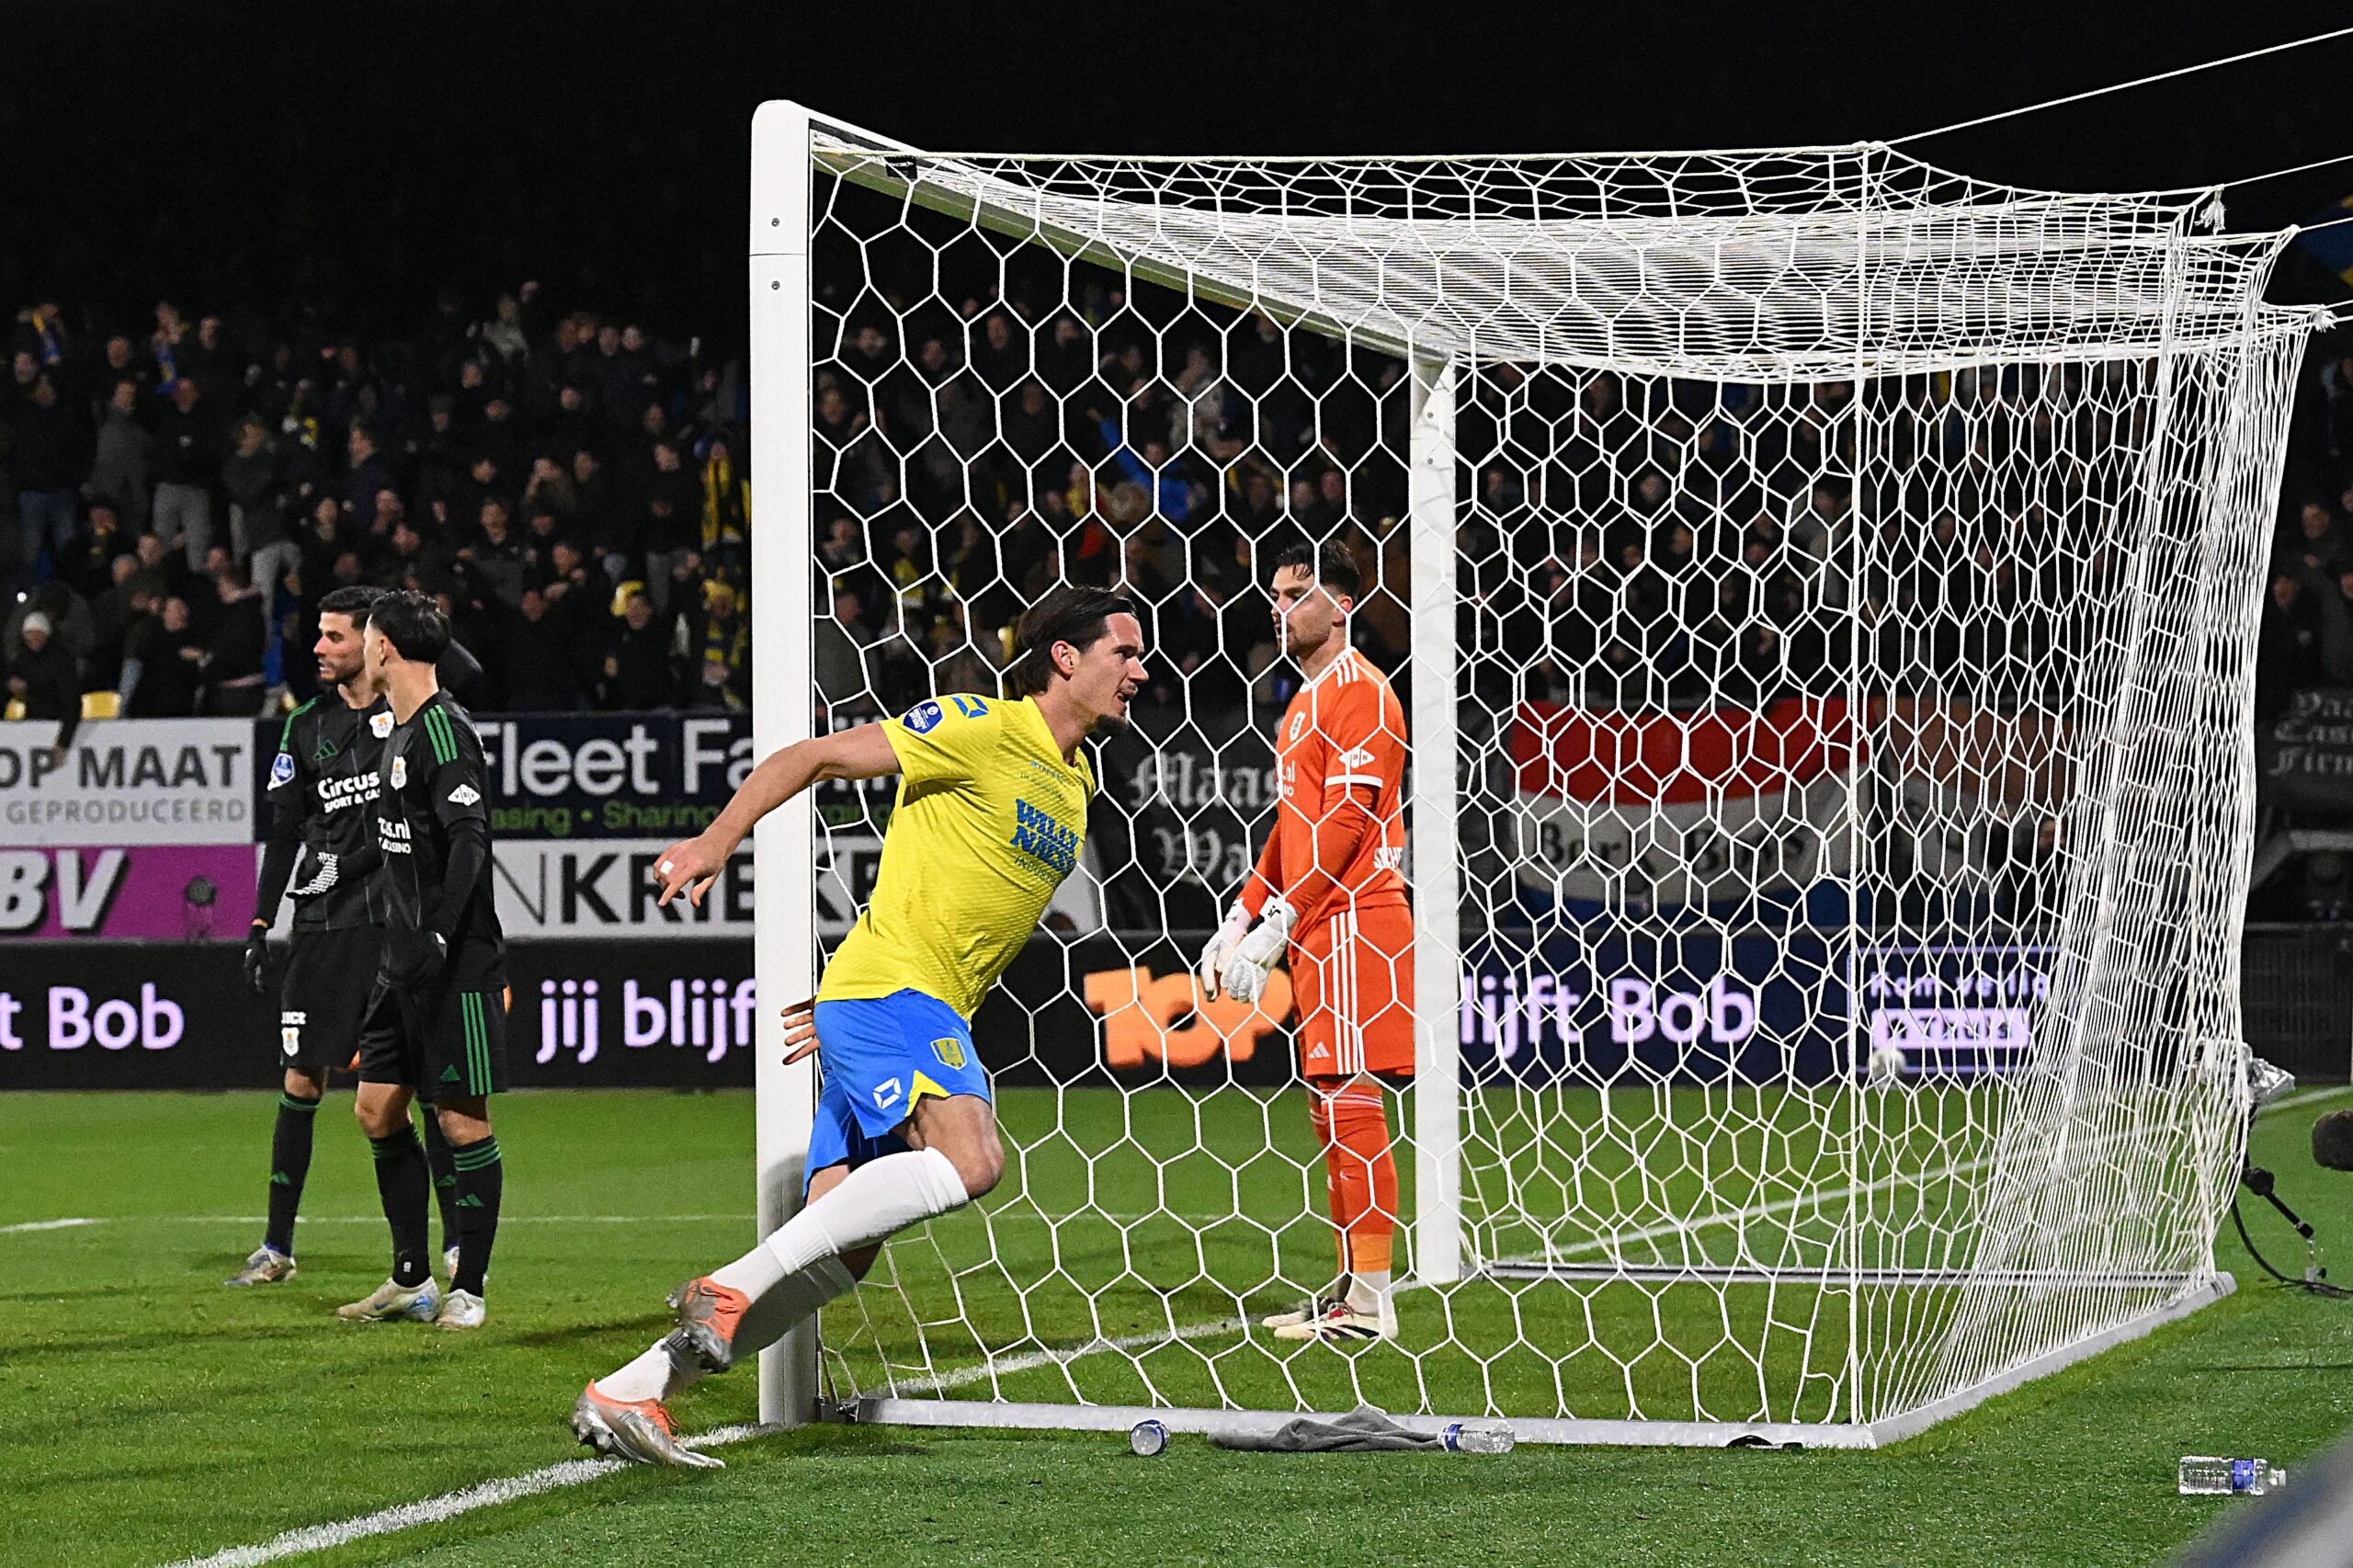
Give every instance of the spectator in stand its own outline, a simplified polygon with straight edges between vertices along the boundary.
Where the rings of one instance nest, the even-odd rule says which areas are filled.
[[[191,378],[173,379],[170,405],[156,423],[153,531],[168,544],[179,543],[191,572],[199,572],[212,544],[211,488],[220,476],[220,442],[216,424],[197,381]],[[157,341],[165,340],[166,328],[158,326]],[[176,332],[177,317],[168,317]],[[170,310],[159,305],[159,315]]]
[[[382,458],[375,431],[364,423],[352,423],[346,440],[348,465],[342,493],[349,515],[362,529],[377,530],[379,501],[385,493],[400,494],[389,468]]]
[[[24,720],[55,722],[58,726],[51,751],[61,761],[71,744],[81,716],[81,687],[74,656],[55,635],[50,616],[37,610],[26,615],[19,623],[6,665],[6,696],[22,704]]]
[[[188,600],[175,594],[161,600],[159,610],[133,626],[127,639],[122,693],[125,717],[193,717],[203,679],[201,665],[208,651],[200,635],[195,631]]]
[[[499,603],[509,608],[519,604],[526,576],[525,547],[514,531],[506,502],[494,494],[483,500],[471,539],[455,552],[458,560],[467,563]]]
[[[151,474],[155,438],[137,416],[142,386],[137,378],[123,374],[114,379],[97,426],[94,460],[83,489],[93,501],[103,496],[116,503],[125,525],[134,532],[146,530],[150,521]],[[116,338],[115,342],[128,348],[128,340]]]
[[[689,618],[689,654],[695,669],[683,702],[687,707],[746,711],[750,699],[749,623],[734,588],[724,581],[711,580],[703,585],[703,608]]]
[[[2290,555],[2311,573],[2333,581],[2353,565],[2353,541],[2348,541],[2345,528],[2326,503],[2313,501],[2303,504],[2299,512],[2296,534],[2290,544]]]
[[[113,501],[102,496],[91,501],[85,521],[57,558],[53,576],[86,599],[102,593],[116,581],[118,560],[136,562]]]
[[[204,632],[208,649],[201,665],[205,683],[201,700],[202,711],[214,716],[252,716],[261,712],[266,693],[264,680],[267,631],[264,595],[252,585],[245,568],[233,561],[221,563],[214,574],[218,607]]]
[[[2267,597],[2259,630],[2256,713],[2265,719],[2284,710],[2294,691],[2353,676],[2353,636],[2349,636],[2346,607],[2338,595],[2319,596],[2309,591],[2305,574],[2285,570],[2275,573]]]
[[[539,585],[523,589],[515,618],[506,627],[495,649],[501,664],[503,706],[513,711],[570,711],[582,706],[578,634]]]
[[[605,687],[603,706],[608,710],[630,710],[672,706],[678,696],[672,661],[673,628],[657,619],[653,600],[642,587],[635,587],[627,594],[621,624],[612,634],[612,645],[604,661]]]
[[[819,696],[829,710],[847,712],[867,710],[873,687],[867,659],[876,637],[865,621],[866,605],[858,594],[844,586],[833,593],[831,616],[818,624],[814,652],[814,676]]]
[[[142,573],[137,556],[127,552],[112,557],[110,584],[89,597],[92,619],[92,648],[85,663],[84,690],[94,691],[119,690],[129,632],[140,619],[153,615],[155,595],[155,579]]]
[[[236,559],[248,564],[253,583],[267,600],[282,579],[300,571],[301,551],[286,531],[277,450],[261,418],[249,414],[239,420],[233,431],[232,449],[222,464],[222,484],[228,497],[231,540]]]
[[[35,374],[13,421],[7,463],[18,488],[17,499],[21,528],[21,563],[28,579],[44,580],[77,527],[77,485],[89,460],[81,418],[60,392],[53,376],[45,371]]]

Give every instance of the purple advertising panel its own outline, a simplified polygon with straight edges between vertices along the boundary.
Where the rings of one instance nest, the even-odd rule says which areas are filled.
[[[242,942],[254,913],[257,847],[246,843],[184,846],[129,846],[0,849],[0,940],[29,938],[125,939]]]

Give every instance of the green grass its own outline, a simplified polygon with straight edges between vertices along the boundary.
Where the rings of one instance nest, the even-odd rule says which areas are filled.
[[[255,1240],[272,1096],[15,1096],[0,1097],[0,1225],[72,1216],[103,1224],[0,1235],[0,1563],[157,1563],[541,1467],[574,1453],[563,1420],[577,1388],[660,1332],[666,1287],[748,1244],[749,1097],[595,1092],[514,1096],[498,1108],[509,1189],[485,1332],[470,1336],[335,1324],[327,1312],[381,1279],[385,1248],[367,1161],[339,1092],[323,1115],[296,1281],[260,1292],[217,1287]],[[1231,1456],[1182,1438],[1159,1460],[1132,1460],[1119,1438],[822,1428],[731,1447],[723,1474],[627,1473],[311,1558],[309,1562],[1092,1562],[1124,1558],[1440,1561],[1538,1555],[1561,1563],[2152,1563],[2217,1513],[2217,1505],[2173,1495],[2172,1464],[2185,1451],[2262,1452],[2293,1468],[2353,1418],[2353,1306],[2268,1288],[2226,1231],[2222,1259],[2243,1281],[2236,1297],[1878,1454],[1525,1449],[1506,1458]],[[967,1369],[989,1353],[1218,1319],[1329,1268],[1300,1108],[1288,1098],[1144,1096],[1007,1095],[1009,1127],[1061,1130],[987,1216],[951,1219],[900,1256],[906,1294],[880,1291],[828,1324],[836,1376]],[[1844,1341],[1797,1292],[1725,1312],[1718,1373],[1631,1352],[1667,1337],[1689,1348],[1714,1293],[1541,1284],[1404,1301],[1409,1350],[1451,1336],[1454,1353],[1427,1357],[1438,1407],[1483,1392],[1498,1405],[1622,1415],[1628,1375],[1646,1401],[1736,1400],[1758,1374]],[[1009,1396],[1123,1398],[1147,1387],[1175,1403],[1210,1389],[1203,1350],[1233,1396],[1327,1403],[1359,1390],[1400,1407],[1415,1358],[1401,1352],[1273,1358],[1256,1340],[1211,1336],[1129,1358],[1108,1353],[1004,1380]],[[1688,1212],[1704,1167],[1719,1199],[1744,1200],[1712,1136],[1662,1159],[1634,1116],[1620,1164],[1593,1159],[1587,1197],[1521,1201],[1532,1231],[1569,1243],[1604,1189],[1622,1206],[1643,1147],[1661,1212]],[[2325,1238],[2353,1256],[2353,1194],[2302,1150],[2309,1111],[2263,1122],[2256,1149]],[[1803,1167],[1836,1117],[1766,1101],[1722,1118],[1725,1136]],[[695,1429],[751,1418],[750,1379],[718,1379],[679,1403]],[[1495,1354],[1515,1301],[1527,1336],[1601,1355]],[[1538,1191],[1559,1159],[1530,1157],[1520,1187]],[[2258,1238],[2294,1257],[2283,1227],[2257,1213]],[[951,1274],[964,1292],[964,1328],[938,1294]],[[1265,1229],[1236,1213],[1302,1216]]]

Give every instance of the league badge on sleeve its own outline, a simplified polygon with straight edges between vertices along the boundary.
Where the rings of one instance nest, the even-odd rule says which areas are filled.
[[[904,715],[902,722],[906,729],[916,734],[927,733],[940,723],[945,714],[938,700],[929,700],[916,706]]]
[[[269,777],[270,788],[281,787],[294,779],[295,765],[290,754],[281,751],[276,756],[271,766]]]

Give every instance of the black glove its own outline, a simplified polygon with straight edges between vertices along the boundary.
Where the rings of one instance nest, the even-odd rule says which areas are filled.
[[[404,945],[405,949],[404,982],[413,986],[423,988],[431,986],[439,977],[448,959],[448,942],[439,933],[430,930],[419,930],[412,934]]]
[[[267,926],[256,920],[252,926],[244,949],[243,965],[244,976],[249,986],[257,994],[267,994]]]

